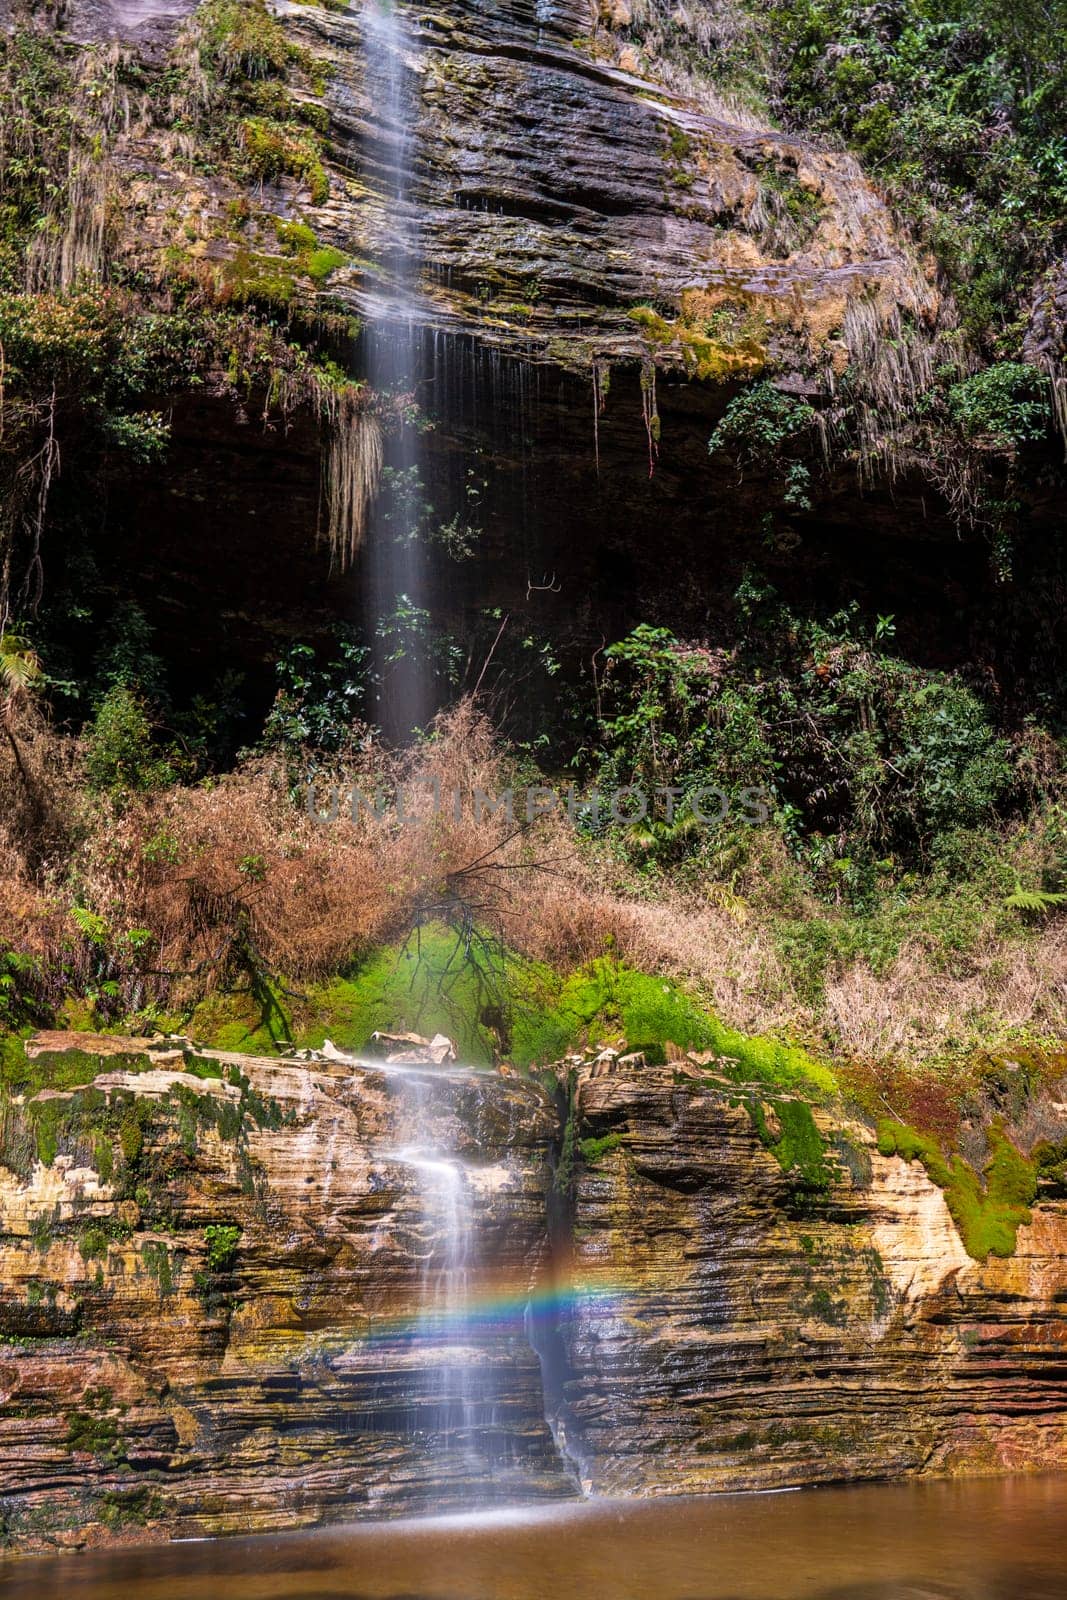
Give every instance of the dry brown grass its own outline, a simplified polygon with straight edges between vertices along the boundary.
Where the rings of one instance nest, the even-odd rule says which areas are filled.
[[[39,975],[30,988],[38,1001],[56,1006],[69,994],[113,989],[112,1014],[192,1004],[209,990],[260,975],[314,982],[344,970],[371,948],[429,920],[482,928],[531,958],[568,970],[608,951],[641,969],[683,978],[730,1024],[751,1032],[786,1030],[849,1060],[921,1063],[948,1048],[1024,1029],[1046,1036],[1067,1035],[1067,926],[1058,924],[1008,940],[990,933],[961,966],[927,939],[911,938],[887,970],[877,974],[862,960],[830,973],[818,1001],[803,997],[774,931],[783,913],[760,902],[760,884],[787,870],[771,845],[730,889],[713,877],[683,890],[665,879],[653,884],[575,834],[562,814],[528,827],[510,826],[503,814],[474,816],[474,791],[496,792],[514,778],[487,722],[468,703],[440,721],[434,740],[405,759],[366,750],[321,776],[316,794],[324,805],[332,782],[371,790],[405,781],[414,827],[366,814],[322,824],[292,801],[281,763],[254,761],[216,782],[135,798],[118,806],[85,790],[78,744],[29,719],[18,734],[29,786],[6,751],[0,751],[0,906],[4,947],[35,958]],[[457,811],[434,812],[432,781],[462,797]],[[793,900],[801,925],[814,908]]]
[[[990,939],[972,954],[966,975],[945,971],[930,949],[918,941],[908,942],[886,975],[876,977],[865,964],[855,964],[826,984],[824,1028],[841,1054],[868,1059],[892,1057],[916,1061],[950,1041],[962,1043],[1024,1029],[1047,1037],[1067,1035],[1067,927],[1059,923],[1023,943]]]

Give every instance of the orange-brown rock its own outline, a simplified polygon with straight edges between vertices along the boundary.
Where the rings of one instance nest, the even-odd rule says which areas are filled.
[[[569,1444],[597,1493],[646,1494],[749,1488],[922,1473],[1046,1470],[1067,1465],[1067,1201],[1039,1203],[1009,1259],[971,1260],[961,1242],[943,1196],[918,1165],[879,1156],[868,1127],[815,1114],[826,1134],[834,1178],[826,1190],[809,1187],[763,1147],[741,1091],[683,1081],[672,1067],[584,1078],[578,1095],[579,1137],[615,1137],[578,1171],[574,1204],[574,1275],[584,1290],[564,1328],[569,1362]]]
[[[278,1528],[356,1515],[574,1492],[545,1422],[539,1361],[523,1332],[522,1307],[544,1264],[548,1150],[558,1131],[555,1109],[536,1086],[487,1076],[427,1072],[415,1081],[401,1072],[325,1062],[293,1063],[161,1047],[134,1059],[100,1053],[93,1083],[10,1106],[5,1114],[0,1187],[0,1492],[8,1539],[21,1546]],[[402,1151],[430,1138],[461,1160],[476,1247],[467,1266],[471,1299],[490,1301],[484,1320],[471,1323],[469,1352],[440,1347],[450,1334],[423,1334],[416,1314],[433,1300],[442,1258],[442,1216],[421,1193]],[[440,1399],[444,1363],[466,1360],[477,1379],[463,1417]],[[101,1040],[41,1037],[37,1049],[96,1052]]]

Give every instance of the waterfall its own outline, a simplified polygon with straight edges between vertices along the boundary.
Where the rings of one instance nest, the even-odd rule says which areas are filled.
[[[462,1164],[439,1153],[408,1146],[395,1152],[395,1159],[410,1168],[417,1180],[431,1245],[424,1258],[419,1313],[415,1330],[432,1350],[431,1371],[433,1430],[452,1447],[471,1451],[476,1420],[475,1391],[476,1331],[472,1324],[469,1270],[477,1264],[473,1261],[474,1226],[470,1185]]]
[[[546,1414],[542,1364],[530,1303],[542,1303],[548,1284],[545,1208],[555,1112],[536,1091],[463,1066],[437,1067],[354,1059],[353,1103],[365,1128],[372,1160],[364,1210],[345,1216],[343,1234],[358,1243],[355,1259],[373,1264],[356,1288],[363,1328],[346,1348],[329,1356],[333,1378],[345,1387],[348,1432],[361,1438],[368,1458],[388,1465],[390,1493],[414,1509],[460,1509],[572,1495],[578,1486],[570,1462],[560,1451]]]
[[[390,400],[400,414],[385,443],[385,487],[369,509],[366,540],[366,608],[378,697],[375,719],[389,738],[401,741],[428,721],[434,709],[429,641],[429,588],[419,522],[423,462],[418,424],[411,407],[418,402],[421,345],[420,251],[415,209],[411,203],[413,128],[418,101],[412,34],[402,13],[388,0],[365,0],[361,20],[369,116],[363,156],[367,169],[375,172],[387,202],[377,288],[369,297],[364,341],[366,375],[374,392]]]

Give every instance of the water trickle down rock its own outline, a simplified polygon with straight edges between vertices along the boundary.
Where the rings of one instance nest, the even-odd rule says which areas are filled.
[[[546,1260],[547,1153],[558,1132],[555,1108],[535,1086],[452,1069],[258,1059],[132,1042],[132,1058],[100,1054],[95,1084],[51,1101],[58,1145],[50,1165],[33,1155],[35,1111],[14,1106],[6,1116],[5,1165],[0,1168],[0,1325],[10,1345],[0,1417],[0,1485],[9,1535],[20,1543],[83,1543],[86,1539],[240,1531],[574,1493],[545,1421],[539,1360],[523,1331],[523,1309]],[[85,1037],[60,1041],[95,1053]]]

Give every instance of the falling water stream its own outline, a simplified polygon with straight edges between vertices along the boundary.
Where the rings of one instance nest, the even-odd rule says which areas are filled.
[[[523,1142],[522,1128],[534,1129],[540,1112],[524,1091],[478,1069],[353,1061],[371,1099],[383,1098],[385,1121],[373,1144],[376,1190],[390,1196],[370,1248],[382,1250],[384,1302],[372,1302],[371,1323],[341,1364],[350,1374],[365,1373],[352,1416],[352,1431],[389,1438],[404,1460],[412,1503],[430,1510],[564,1498],[578,1490],[574,1470],[561,1452],[546,1413],[545,1357],[528,1311],[531,1297],[539,1298],[547,1262],[529,1254],[531,1203],[536,1217],[543,1205],[542,1146]]]
[[[428,653],[429,592],[425,555],[411,507],[421,499],[421,440],[414,409],[419,395],[421,339],[418,224],[411,197],[414,123],[418,78],[409,66],[415,54],[410,29],[401,11],[388,0],[367,0],[360,13],[370,116],[365,157],[377,170],[389,202],[379,263],[379,286],[371,301],[364,337],[366,375],[373,391],[400,410],[397,425],[389,430],[385,452],[385,473],[392,492],[376,496],[368,516],[365,602],[379,699],[376,718],[388,738],[401,741],[427,723],[433,708],[432,675]]]
[[[472,1456],[475,1424],[474,1387],[476,1351],[471,1311],[469,1270],[473,1264],[474,1226],[469,1179],[461,1163],[437,1150],[408,1147],[396,1151],[393,1159],[409,1169],[416,1179],[431,1247],[424,1254],[417,1332],[430,1351],[433,1428],[452,1447]]]

